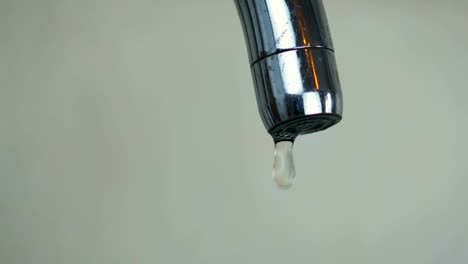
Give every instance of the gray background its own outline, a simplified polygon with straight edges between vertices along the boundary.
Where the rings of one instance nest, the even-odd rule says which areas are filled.
[[[467,2],[459,0],[433,1],[325,1],[334,40],[345,99],[345,116],[341,123],[325,132],[299,138],[295,145],[297,177],[295,186],[288,191],[277,190],[271,179],[273,145],[258,116],[241,27],[232,1],[84,0],[0,0],[0,263],[68,264],[79,263],[364,263],[455,264],[468,263],[468,157],[468,103],[468,32]]]

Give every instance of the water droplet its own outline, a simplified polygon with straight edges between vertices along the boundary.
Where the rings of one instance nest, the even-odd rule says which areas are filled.
[[[275,144],[274,158],[273,169],[273,173],[272,177],[279,188],[283,189],[287,189],[293,185],[295,177],[295,170],[292,151],[293,147],[293,141],[281,141]]]

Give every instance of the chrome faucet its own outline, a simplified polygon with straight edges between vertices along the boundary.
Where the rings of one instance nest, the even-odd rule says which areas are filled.
[[[323,4],[321,0],[235,0],[240,19],[242,24],[247,47],[258,107],[263,123],[275,142],[286,141],[294,141],[297,136],[324,130],[338,123],[342,117],[342,96],[335,58],[333,45]]]

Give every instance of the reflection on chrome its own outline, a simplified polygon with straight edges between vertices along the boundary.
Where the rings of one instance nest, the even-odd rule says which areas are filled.
[[[307,115],[318,114],[322,112],[322,106],[320,94],[315,92],[307,92],[309,93],[304,93],[302,96],[303,101],[304,113]]]
[[[275,42],[283,47],[294,47],[296,43],[296,37],[291,22],[290,24],[291,19],[289,11],[287,4],[283,1],[273,0],[267,0],[266,4],[268,8],[274,15],[270,16],[270,19],[274,36]]]
[[[332,113],[333,105],[332,95],[329,93],[327,93],[325,97],[325,105],[324,105],[325,107],[324,112],[328,113]]]
[[[301,65],[300,64],[299,59],[296,53],[287,52],[278,55],[280,69],[283,82],[285,89],[287,94],[299,94],[305,91],[304,90],[300,69]]]

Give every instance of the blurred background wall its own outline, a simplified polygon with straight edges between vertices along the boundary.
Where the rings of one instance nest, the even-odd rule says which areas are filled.
[[[273,145],[258,116],[243,35],[233,1],[205,0],[132,0],[0,0],[0,264],[145,263],[357,263],[457,264],[468,262],[468,93],[468,22],[466,1],[362,1],[329,0],[325,2],[334,40],[345,101],[344,119],[339,125],[324,132],[298,138],[295,145],[297,177],[295,186],[287,191],[277,190],[271,179]]]

